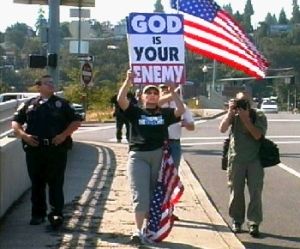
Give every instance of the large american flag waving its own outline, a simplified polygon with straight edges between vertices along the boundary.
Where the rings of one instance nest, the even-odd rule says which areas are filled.
[[[168,236],[172,228],[174,223],[174,219],[173,214],[174,206],[179,200],[183,193],[184,189],[179,177],[178,172],[174,164],[174,162],[171,156],[168,147],[167,142],[165,145],[160,172],[154,192],[152,197],[149,215],[147,226],[144,234],[149,241],[154,242],[159,242]]]
[[[185,45],[190,51],[221,62],[226,64],[251,76],[264,79],[268,65],[267,61],[261,53],[257,50],[255,46],[237,22],[225,11],[220,8],[214,0],[171,0],[171,7],[176,10],[184,16],[184,33]]]

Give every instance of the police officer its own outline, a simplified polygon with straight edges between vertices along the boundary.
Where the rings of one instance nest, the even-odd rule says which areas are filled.
[[[20,105],[14,116],[12,123],[12,127],[17,137],[22,139],[23,148],[25,152],[28,172],[32,184],[31,193],[31,197],[32,207],[30,225],[38,225],[44,222],[47,214],[46,185],[48,185],[49,202],[51,209],[48,215],[48,219],[53,228],[57,228],[62,225],[63,221],[64,193],[63,193],[64,176],[67,160],[67,152],[71,147],[72,143],[71,134],[81,125],[81,118],[75,112],[67,100],[54,95],[54,88],[53,79],[48,75],[44,75],[36,83],[40,95]]]

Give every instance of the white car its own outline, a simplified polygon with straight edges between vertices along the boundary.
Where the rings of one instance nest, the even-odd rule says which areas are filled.
[[[260,110],[266,113],[278,113],[278,106],[276,101],[272,100],[266,100],[264,101],[263,101],[261,105]]]

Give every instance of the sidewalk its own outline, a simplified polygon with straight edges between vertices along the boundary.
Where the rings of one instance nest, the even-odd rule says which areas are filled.
[[[74,146],[72,155],[69,159],[68,169],[66,173],[65,188],[66,205],[65,214],[66,220],[63,228],[58,231],[52,231],[48,222],[38,226],[32,226],[28,224],[30,217],[30,193],[28,192],[10,209],[8,213],[0,223],[0,249],[34,249],[53,248],[57,249],[94,248],[138,248],[127,244],[131,232],[134,228],[133,217],[131,206],[131,197],[126,176],[127,145],[123,144],[76,142]],[[188,165],[182,160],[180,171],[181,178],[185,188],[185,192],[176,208],[176,214],[180,217],[180,221],[176,222],[170,235],[165,241],[157,245],[146,245],[139,248],[169,248],[186,249],[190,248],[211,249],[239,249],[244,247],[230,230],[208,199],[203,189],[193,175]]]

